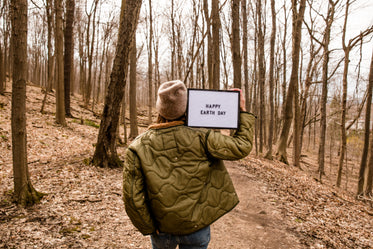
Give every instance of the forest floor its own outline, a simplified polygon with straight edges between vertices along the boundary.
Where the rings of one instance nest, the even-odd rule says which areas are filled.
[[[11,202],[13,184],[10,118],[11,95],[9,91],[3,96],[0,95],[0,248],[151,248],[149,237],[144,237],[134,228],[126,215],[121,197],[122,185],[122,169],[104,169],[91,166],[86,163],[93,154],[98,132],[99,119],[88,110],[79,105],[79,99],[72,96],[72,113],[76,118],[67,118],[68,126],[64,128],[55,124],[53,92],[48,97],[45,114],[40,113],[43,94],[40,88],[27,85],[27,114],[28,160],[32,183],[37,190],[46,194],[40,203],[28,208],[19,208]],[[322,184],[315,179],[316,162],[311,155],[304,157],[303,170],[285,165],[275,160],[271,162],[253,154],[242,160],[226,163],[240,199],[239,205],[231,212],[212,225],[212,236],[209,248],[215,249],[238,248],[242,249],[257,248],[373,248],[373,208],[370,202],[356,201],[352,193],[336,188],[331,184]],[[122,157],[126,147],[118,147],[118,152]]]

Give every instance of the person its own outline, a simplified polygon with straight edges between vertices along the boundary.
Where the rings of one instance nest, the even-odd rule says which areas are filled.
[[[144,235],[151,235],[151,241],[153,249],[174,249],[178,244],[180,249],[207,248],[210,241],[210,225],[215,221],[233,209],[239,201],[232,182],[222,160],[235,160],[243,158],[249,154],[252,148],[253,130],[255,119],[255,115],[245,112],[245,101],[241,92],[240,110],[240,124],[234,135],[228,136],[211,129],[186,127],[185,122],[187,103],[187,90],[183,82],[176,80],[160,84],[157,95],[156,108],[158,112],[158,119],[156,124],[150,126],[148,130],[136,138],[128,147],[124,164],[123,177],[123,198],[126,212],[134,226]]]

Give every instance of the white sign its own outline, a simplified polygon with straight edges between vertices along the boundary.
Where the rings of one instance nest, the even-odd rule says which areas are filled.
[[[240,92],[236,91],[200,90],[202,89],[188,89],[188,98],[187,121],[187,126],[194,127],[219,128],[226,129],[237,129],[239,121],[239,114]]]

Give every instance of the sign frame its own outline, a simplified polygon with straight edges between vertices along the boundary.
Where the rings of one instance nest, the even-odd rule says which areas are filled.
[[[187,88],[187,101],[186,124],[189,127],[201,128],[222,129],[238,129],[240,121],[240,91],[224,90],[201,89],[191,88]],[[221,107],[221,103],[224,103],[224,98],[218,101],[219,104],[210,103],[206,103],[206,98],[209,99],[208,97],[214,99],[217,95],[233,98],[232,97],[237,98],[227,102],[231,105],[237,105],[230,109],[229,110],[229,116],[233,121],[228,121],[230,125],[222,124],[223,120],[226,123],[228,119],[208,119],[208,121],[198,120],[198,117],[201,117],[202,110],[195,111],[193,112],[190,110],[191,106],[195,107],[195,103],[191,103],[199,98],[204,97],[204,101],[198,100],[202,103],[204,102],[205,107],[209,107],[213,110],[215,105],[214,115],[210,117],[217,117],[215,110],[217,113],[217,106]],[[196,96],[192,93],[197,93],[197,96]],[[221,112],[226,113],[226,110]],[[215,95],[215,97],[211,96]],[[199,105],[199,109],[201,108]]]

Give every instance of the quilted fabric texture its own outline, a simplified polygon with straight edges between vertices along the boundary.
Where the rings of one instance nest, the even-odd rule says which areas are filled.
[[[255,118],[251,113],[240,113],[241,124],[234,136],[226,136],[212,130],[191,128],[181,125],[159,129],[151,129],[140,136],[130,145],[127,151],[123,175],[123,197],[127,214],[139,231],[145,235],[154,233],[157,229],[162,232],[179,235],[192,233],[212,223],[235,207],[239,202],[231,180],[222,160],[236,160],[245,157],[252,150],[253,130]]]

